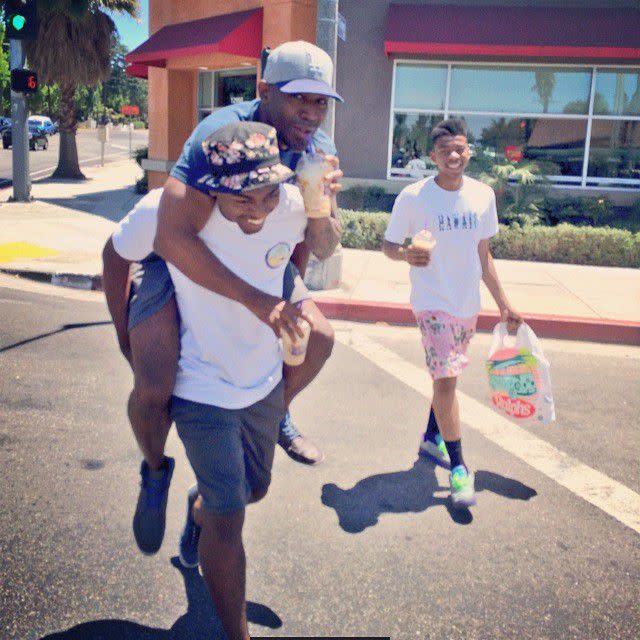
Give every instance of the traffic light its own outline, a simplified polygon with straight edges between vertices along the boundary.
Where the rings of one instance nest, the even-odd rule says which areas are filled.
[[[24,40],[36,38],[38,29],[37,16],[37,0],[5,0],[4,5],[6,32],[6,37],[10,39],[19,39]]]
[[[11,69],[11,88],[14,92],[31,93],[36,93],[38,89],[38,83],[37,74],[31,70],[23,69]]]

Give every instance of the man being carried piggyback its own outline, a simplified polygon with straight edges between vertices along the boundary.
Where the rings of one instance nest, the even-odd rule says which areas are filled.
[[[198,236],[216,203],[218,192],[209,188],[210,160],[203,142],[212,132],[227,124],[241,122],[263,122],[277,129],[282,164],[294,171],[305,152],[323,154],[329,170],[323,178],[332,203],[327,214],[309,218],[303,241],[297,244],[284,276],[287,282],[299,281],[298,271],[304,272],[310,251],[323,260],[332,254],[339,241],[341,230],[336,218],[336,199],[342,174],[332,141],[319,129],[331,99],[342,100],[331,87],[333,66],[328,54],[311,44],[302,42],[287,42],[272,51],[259,87],[260,99],[222,108],[202,121],[185,144],[182,154],[165,185],[159,207],[155,252],[149,255],[144,229],[137,241],[134,225],[128,224],[126,243],[120,233],[108,241],[104,251],[104,284],[120,347],[132,366],[135,380],[128,407],[131,424],[144,458],[141,468],[141,487],[133,521],[134,537],[144,553],[156,553],[164,537],[167,497],[175,462],[163,452],[170,424],[168,405],[175,383],[179,344],[179,319],[175,301],[174,289],[165,260],[172,263],[203,288],[224,296],[247,308],[279,337],[282,326],[289,325],[302,313],[289,299],[260,290],[226,267]],[[304,302],[314,317],[305,363],[296,368],[285,367],[287,408],[293,396],[313,380],[332,352],[334,331],[311,299]],[[325,457],[317,446],[297,430],[287,411],[281,421],[278,442],[292,459],[314,465]],[[135,275],[130,296],[128,279],[130,263],[141,260],[142,266]],[[155,214],[157,201],[151,207]]]

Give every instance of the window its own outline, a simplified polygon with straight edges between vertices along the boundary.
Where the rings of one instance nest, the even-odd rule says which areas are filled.
[[[217,109],[232,104],[255,99],[256,95],[256,68],[248,68],[250,69],[211,71],[203,71],[199,72],[198,95],[198,119],[201,120]]]
[[[444,110],[447,73],[447,66],[433,67],[411,64],[398,64],[396,71],[395,98],[395,107],[399,109],[427,109]]]
[[[541,67],[540,68],[453,66],[451,76],[450,110],[507,113],[553,113],[588,114],[589,96],[591,82],[591,70],[587,69],[563,70],[552,67]]]
[[[598,70],[596,85],[594,107],[594,114],[601,115],[625,115],[640,116],[640,70],[633,71],[613,70]]]
[[[501,65],[495,64],[429,63],[405,61],[395,63],[393,98],[390,129],[388,177],[415,178],[435,173],[435,167],[429,158],[431,128],[445,117],[462,117],[467,123],[472,154],[469,169],[471,176],[487,171],[496,163],[535,161],[544,175],[556,184],[640,188],[640,69],[604,67]]]
[[[489,172],[493,164],[503,164],[511,162],[532,161],[538,162],[542,174],[556,176],[560,182],[562,178],[569,176],[581,179],[582,174],[587,123],[585,119],[525,118],[515,118],[458,114],[451,115],[465,119],[468,129],[468,138],[472,151],[472,156],[469,166],[469,173],[477,175],[483,172]]]
[[[604,177],[620,185],[628,185],[640,180],[640,120],[618,120],[596,119],[592,125],[588,164],[588,179],[596,177]]]

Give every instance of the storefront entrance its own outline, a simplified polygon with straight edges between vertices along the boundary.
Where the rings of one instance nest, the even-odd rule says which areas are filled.
[[[212,112],[225,106],[255,99],[257,94],[257,71],[255,67],[239,69],[229,69],[213,71],[200,71],[198,86],[198,121],[202,120]]]

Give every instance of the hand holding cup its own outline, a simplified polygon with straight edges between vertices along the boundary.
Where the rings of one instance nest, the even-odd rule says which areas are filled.
[[[429,264],[432,252],[436,244],[436,241],[428,230],[423,230],[414,235],[411,243],[405,252],[406,260],[411,266],[420,267],[425,267]]]

